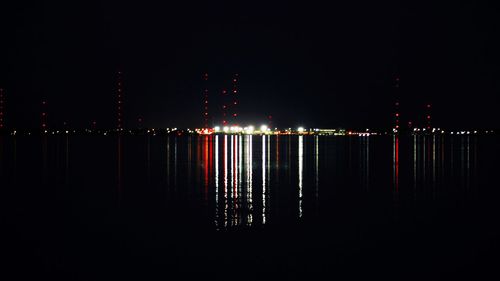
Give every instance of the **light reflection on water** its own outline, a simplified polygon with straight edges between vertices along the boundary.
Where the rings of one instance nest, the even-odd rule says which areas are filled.
[[[0,137],[0,174],[3,181],[10,176],[13,183],[20,176],[17,167],[27,161],[28,157],[19,157],[28,147],[34,149],[29,156],[37,155],[39,160],[29,162],[39,169],[41,184],[52,180],[70,185],[88,181],[88,185],[101,182],[115,181],[119,200],[136,200],[133,194],[140,194],[153,187],[166,192],[162,195],[165,201],[186,200],[202,206],[218,230],[238,226],[253,226],[279,222],[281,220],[299,220],[316,215],[333,206],[335,200],[343,200],[339,191],[359,190],[367,194],[389,194],[397,199],[410,196],[412,201],[436,198],[445,193],[472,190],[478,175],[478,136],[441,136],[437,135],[419,136],[360,137],[214,135],[210,136],[166,137],[122,137],[96,140],[96,145],[89,145],[75,137],[67,136],[59,140],[43,137],[35,146],[26,144],[25,140]],[[100,178],[94,183],[92,176],[100,170]],[[104,144],[106,140],[112,143],[112,149]],[[85,181],[77,181],[81,174]],[[110,158],[110,166],[104,159]]]

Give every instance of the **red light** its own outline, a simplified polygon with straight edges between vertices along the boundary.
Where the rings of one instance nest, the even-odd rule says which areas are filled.
[[[396,113],[395,116],[398,117],[399,117],[399,113]]]
[[[431,108],[431,104],[429,104],[428,103],[427,108]]]
[[[427,119],[431,119],[431,116],[429,115],[428,114]]]
[[[236,112],[234,115],[233,113],[233,117],[236,117],[237,116]]]

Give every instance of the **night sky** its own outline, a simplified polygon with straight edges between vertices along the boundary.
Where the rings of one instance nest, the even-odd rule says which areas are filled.
[[[400,78],[399,97],[403,122],[410,119],[417,124],[425,118],[421,110],[427,103],[433,103],[433,125],[445,127],[497,127],[498,104],[495,99],[500,90],[500,34],[499,13],[490,4],[478,2],[437,4],[432,1],[417,1],[413,4],[375,1],[342,1],[350,4],[323,4],[306,1],[302,3],[241,1],[214,2],[166,1],[151,2],[145,1],[63,1],[56,3],[4,1],[0,4],[0,85],[7,95],[6,125],[18,128],[39,126],[40,101],[45,98],[49,104],[49,126],[56,127],[67,121],[72,127],[89,127],[91,120],[96,120],[99,128],[115,127],[115,105],[116,73],[120,68],[124,73],[126,127],[137,127],[137,117],[143,117],[146,126],[167,127],[202,127],[202,73],[209,72],[211,94],[218,95],[223,87],[228,87],[233,73],[240,74],[240,113],[242,126],[249,123],[259,124],[272,114],[276,126],[390,128],[395,96],[393,85],[396,77]]]

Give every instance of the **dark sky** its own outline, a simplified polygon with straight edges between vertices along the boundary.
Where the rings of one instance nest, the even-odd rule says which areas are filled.
[[[191,127],[202,125],[201,111],[202,93],[201,75],[206,71],[210,76],[210,92],[217,95],[228,84],[234,72],[240,75],[240,114],[242,124],[262,122],[271,113],[277,126],[340,127],[389,127],[395,95],[393,87],[395,77],[400,77],[400,98],[403,120],[410,119],[417,123],[423,119],[422,109],[426,103],[433,103],[434,125],[448,127],[497,127],[498,103],[495,99],[500,89],[500,34],[499,13],[491,4],[478,2],[437,4],[432,1],[417,1],[413,4],[376,1],[346,1],[342,4],[280,1],[229,1],[225,2],[207,1],[133,1],[66,1],[48,3],[16,1],[0,4],[0,84],[7,96],[7,125],[17,127],[35,127],[39,125],[40,100],[47,99],[49,104],[49,126],[58,127],[65,120],[75,127],[89,126],[91,120],[96,119],[99,127],[115,126],[115,95],[116,73],[119,68],[124,72],[126,126],[137,126],[137,116],[142,116],[148,126],[168,126]]]

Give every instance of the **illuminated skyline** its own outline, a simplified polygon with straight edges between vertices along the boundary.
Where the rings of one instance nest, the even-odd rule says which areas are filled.
[[[73,127],[87,127],[91,120],[96,121],[97,127],[110,128],[115,126],[116,120],[108,115],[116,103],[116,71],[123,70],[125,115],[124,123],[133,128],[140,116],[147,127],[200,127],[200,91],[204,88],[199,74],[209,73],[211,94],[221,93],[221,88],[212,86],[225,84],[229,91],[232,86],[226,82],[235,73],[240,74],[238,116],[250,123],[257,124],[271,116],[275,127],[284,127],[305,124],[316,127],[384,127],[393,122],[393,88],[395,76],[400,80],[402,118],[417,114],[427,102],[433,104],[433,124],[444,127],[493,128],[499,118],[495,100],[500,88],[496,81],[500,75],[497,65],[500,61],[496,50],[500,47],[495,39],[498,32],[494,12],[487,5],[453,6],[438,3],[400,4],[381,2],[356,5],[352,3],[321,3],[303,6],[288,2],[268,3],[264,6],[239,3],[188,3],[137,5],[123,1],[108,1],[95,6],[83,1],[70,3],[1,3],[0,10],[7,12],[0,18],[0,29],[4,44],[0,44],[0,84],[8,98],[7,123],[15,127],[39,127],[39,102],[46,99],[50,105],[50,123],[59,124],[66,122]]]

